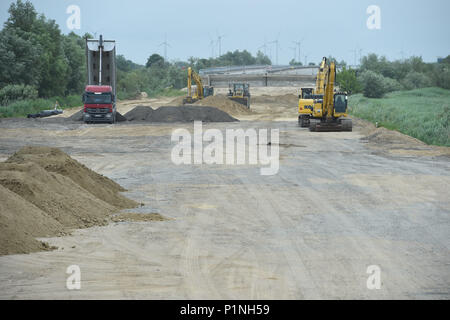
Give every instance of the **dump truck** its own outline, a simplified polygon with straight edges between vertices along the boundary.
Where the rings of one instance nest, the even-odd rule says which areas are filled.
[[[83,102],[84,106],[83,119],[85,123],[103,122],[114,123],[116,120],[116,66],[115,62],[116,50],[116,45],[114,40],[106,40],[100,35],[99,39],[86,39],[87,84],[83,94]]]
[[[250,85],[247,83],[230,83],[229,86],[228,98],[241,104],[247,107],[248,108],[250,108]]]
[[[183,100],[183,104],[190,104],[202,99],[208,96],[214,95],[214,87],[204,85],[200,76],[190,67],[188,69],[188,80],[187,85],[188,93],[187,97]],[[193,80],[196,84],[196,88],[195,91],[192,87]]]

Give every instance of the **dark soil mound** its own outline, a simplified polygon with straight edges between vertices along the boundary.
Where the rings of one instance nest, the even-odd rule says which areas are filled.
[[[225,112],[213,107],[203,106],[165,106],[157,109],[151,112],[146,116],[145,121],[150,122],[165,122],[169,123],[176,122],[191,122],[195,121],[212,122],[228,122],[239,121]]]
[[[154,111],[151,107],[145,106],[136,106],[135,108],[126,113],[124,117],[129,121],[146,121],[149,117]]]
[[[71,116],[67,118],[68,120],[73,121],[83,121],[83,110],[80,110]],[[116,122],[120,122],[127,121],[127,120],[123,115],[118,112],[116,112]]]
[[[71,116],[67,118],[68,120],[75,121],[83,121],[83,110],[81,110],[75,113]]]
[[[127,118],[120,113],[118,112],[116,112],[116,122],[120,122],[127,121]]]

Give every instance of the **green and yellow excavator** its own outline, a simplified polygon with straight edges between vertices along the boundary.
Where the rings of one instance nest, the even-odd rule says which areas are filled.
[[[352,120],[348,118],[347,109],[348,98],[346,92],[335,92],[336,66],[334,62],[328,63],[325,57],[322,61],[316,81],[316,90],[306,90],[302,87],[302,93],[299,100],[299,124],[303,127],[309,127],[310,131],[352,131]]]
[[[204,86],[201,78],[190,66],[188,69],[188,83],[187,81],[188,96],[183,100],[183,104],[191,104],[206,97],[214,94],[214,88],[210,86]],[[196,84],[196,89],[192,89],[192,84],[193,80]]]

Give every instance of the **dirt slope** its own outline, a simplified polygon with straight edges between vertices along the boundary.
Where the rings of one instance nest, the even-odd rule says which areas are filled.
[[[252,111],[245,106],[236,102],[231,100],[223,95],[217,95],[213,96],[210,96],[198,101],[194,103],[194,105],[203,106],[209,106],[217,108],[233,116],[245,115],[252,114]]]
[[[139,204],[117,193],[125,190],[113,181],[92,171],[76,161],[58,149],[45,147],[25,147],[12,156],[5,162],[0,164],[0,231],[0,254],[21,253],[35,251],[43,248],[42,244],[35,240],[34,237],[55,236],[74,228],[82,228],[106,224],[110,214],[124,208],[133,208]]]

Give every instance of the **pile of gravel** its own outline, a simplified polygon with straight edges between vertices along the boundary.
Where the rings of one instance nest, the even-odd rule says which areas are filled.
[[[145,106],[138,106],[126,113],[124,116],[128,121],[145,121],[150,118],[150,116],[154,111],[151,107]]]
[[[161,122],[169,123],[178,122],[191,122],[195,121],[212,122],[230,122],[239,121],[227,113],[214,107],[204,106],[164,106],[154,110],[150,107],[138,106],[126,114],[125,117],[130,121]]]
[[[127,121],[156,122],[164,122],[168,123],[179,122],[191,122],[195,121],[212,122],[230,122],[239,121],[227,113],[214,107],[206,106],[163,106],[155,110],[147,106],[138,106],[123,115],[118,112],[116,114],[116,122]],[[83,111],[81,110],[66,119],[70,121],[83,121]]]
[[[80,110],[69,117],[66,119],[73,121],[83,121],[83,110]]]
[[[72,121],[83,121],[83,110],[80,110],[71,116],[67,118],[67,120]],[[123,115],[118,112],[116,112],[116,122],[118,122],[127,121],[127,120]]]

